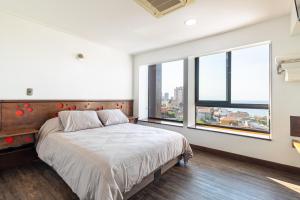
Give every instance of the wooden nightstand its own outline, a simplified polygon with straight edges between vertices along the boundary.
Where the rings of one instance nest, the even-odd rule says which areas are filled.
[[[129,122],[130,123],[136,124],[138,120],[138,117],[132,116],[128,116]]]
[[[0,169],[17,166],[17,165],[21,165],[32,162],[32,161],[37,160],[37,157],[34,145],[35,141],[35,135],[39,131],[35,129],[21,129],[23,130],[4,131],[0,131]]]

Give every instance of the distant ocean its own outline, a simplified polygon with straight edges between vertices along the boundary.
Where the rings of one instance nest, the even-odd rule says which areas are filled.
[[[269,110],[261,109],[241,109],[229,108],[227,109],[233,112],[236,112],[240,110],[240,111],[247,112],[252,116],[268,116],[269,114]],[[240,100],[242,101],[232,101],[232,103],[239,104],[269,104],[269,102],[267,101],[244,101]]]
[[[269,101],[250,101],[238,100],[236,101],[232,101],[233,104],[269,104]]]
[[[236,108],[231,108],[221,107],[228,110],[228,111],[235,112],[241,111],[239,112],[245,112],[249,113],[250,116],[268,116],[269,114],[269,110],[267,109],[252,109]],[[234,101],[231,103],[236,104],[269,104],[269,102],[267,101]]]
[[[244,109],[238,108],[240,109],[234,108],[225,108],[228,110],[232,112],[238,112],[238,111],[242,112],[246,112],[250,114],[252,116],[267,116],[269,115],[269,111],[264,109]]]

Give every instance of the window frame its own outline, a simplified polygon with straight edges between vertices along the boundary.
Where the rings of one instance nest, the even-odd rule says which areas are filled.
[[[149,73],[148,76],[148,119],[165,121],[170,122],[180,123],[184,123],[184,116],[185,110],[183,105],[183,120],[177,120],[162,118],[154,117],[150,117],[149,115],[150,105],[149,107],[150,98],[151,98],[149,94],[150,90],[149,83]],[[165,61],[159,62],[155,64],[148,64],[148,67],[152,65],[156,65],[155,66],[162,64],[162,63],[171,62],[182,60],[183,60],[183,69],[182,73],[183,77],[183,104],[185,104],[184,99],[185,83],[185,76],[184,78],[185,70],[185,66],[186,58],[181,58],[172,60],[168,61]]]
[[[296,10],[297,17],[300,22],[300,10],[298,8],[298,4],[297,0],[294,0],[294,2]]]
[[[272,66],[271,57],[271,42],[266,42],[252,45],[250,45],[238,48],[230,49],[226,51],[212,53],[196,57],[195,58],[195,125],[202,125],[206,126],[226,128],[231,129],[244,130],[256,132],[269,133],[271,132],[270,119],[270,114],[271,114],[270,110],[271,94],[270,95],[271,87],[271,64]],[[270,85],[269,86],[269,100],[268,104],[249,104],[231,103],[231,81],[232,51],[240,49],[244,49],[253,47],[261,45],[268,45],[269,49],[269,77],[268,77]],[[269,131],[263,131],[252,129],[241,128],[235,127],[231,127],[219,125],[201,124],[197,124],[197,107],[217,107],[226,108],[255,109],[259,109],[268,110],[269,116]],[[203,100],[199,100],[199,73],[200,65],[199,61],[202,56],[208,56],[220,53],[226,53],[226,101],[215,101]]]

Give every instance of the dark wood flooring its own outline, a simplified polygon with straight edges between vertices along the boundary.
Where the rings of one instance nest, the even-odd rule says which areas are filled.
[[[300,200],[300,174],[293,174],[281,171],[270,169],[256,165],[229,159],[206,153],[195,150],[195,155],[187,167],[180,166],[176,166],[163,175],[159,183],[150,185],[129,200]],[[78,199],[75,195],[58,175],[49,167],[40,162],[31,165],[10,169],[0,171],[0,200],[69,200]]]

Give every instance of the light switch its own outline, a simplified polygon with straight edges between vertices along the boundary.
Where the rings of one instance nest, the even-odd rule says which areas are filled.
[[[26,96],[32,96],[33,94],[33,89],[31,88],[27,88],[26,94],[28,95]]]

